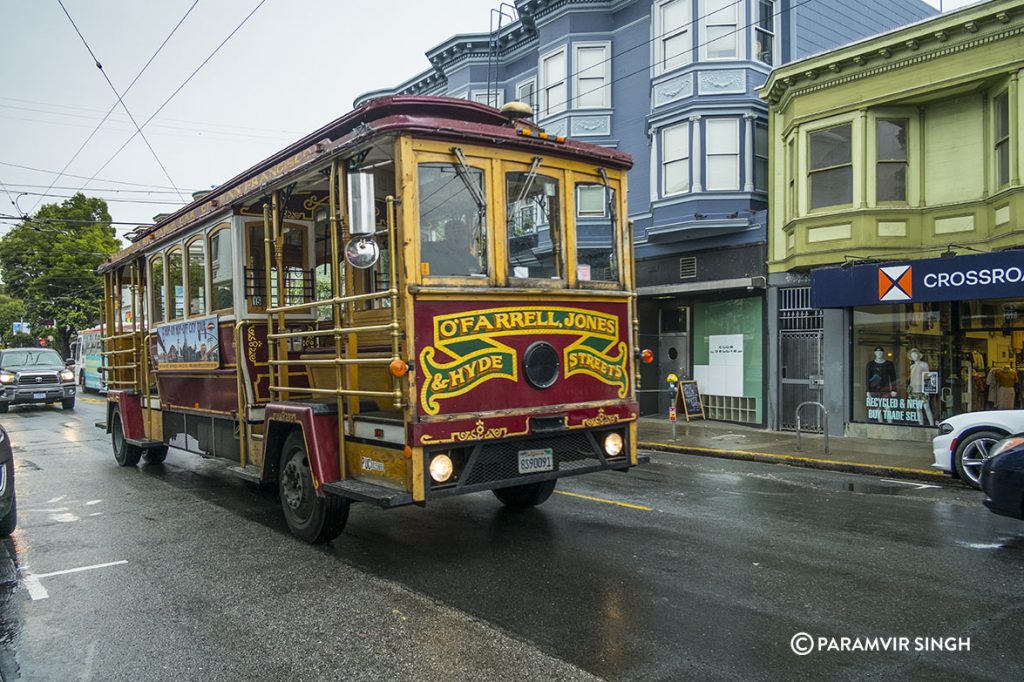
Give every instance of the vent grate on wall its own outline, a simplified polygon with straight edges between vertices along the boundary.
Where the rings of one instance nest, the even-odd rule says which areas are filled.
[[[696,257],[682,257],[679,262],[680,272],[680,279],[695,278],[697,275],[697,261]]]

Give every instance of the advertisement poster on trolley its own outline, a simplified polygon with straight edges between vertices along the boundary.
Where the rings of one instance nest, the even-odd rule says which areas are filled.
[[[218,338],[218,320],[216,315],[207,317],[166,324],[157,328],[157,352],[156,356],[157,366],[162,369],[215,369],[219,367],[220,361]]]

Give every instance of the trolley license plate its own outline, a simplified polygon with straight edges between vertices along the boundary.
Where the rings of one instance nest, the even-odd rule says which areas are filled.
[[[553,452],[551,448],[546,449],[524,450],[518,452],[518,473],[525,474],[550,471],[553,470]]]
[[[45,392],[41,392],[43,393],[33,393],[33,399],[37,400],[41,399],[45,399],[47,395]]]

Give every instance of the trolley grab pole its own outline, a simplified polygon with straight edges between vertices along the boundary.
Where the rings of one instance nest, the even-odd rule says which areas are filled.
[[[343,372],[342,361],[342,337],[339,323],[342,318],[342,310],[339,300],[341,295],[340,270],[340,249],[338,241],[339,216],[340,210],[338,199],[341,176],[338,171],[339,161],[335,159],[331,162],[329,186],[329,219],[331,258],[331,281],[332,297],[331,306],[334,348],[334,361],[335,385],[337,389],[348,388],[348,369]],[[339,451],[339,473],[342,480],[347,479],[344,406],[346,401],[342,394],[336,395],[337,424]],[[279,305],[284,305],[285,301],[280,301]]]
[[[814,401],[806,401],[799,404],[796,409],[796,449],[801,451],[801,443],[800,439],[801,433],[801,409],[808,405],[816,406],[823,416],[823,424],[824,444],[825,448],[824,455],[830,455],[828,425],[828,412],[822,403]]]

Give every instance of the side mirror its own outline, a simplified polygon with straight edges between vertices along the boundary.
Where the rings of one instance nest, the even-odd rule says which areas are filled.
[[[74,358],[70,358],[66,359],[65,364],[66,367],[70,367],[75,366],[76,362]]]
[[[350,221],[350,235],[366,235],[376,233],[374,179],[372,173],[360,172],[350,172],[347,177],[348,210]]]

